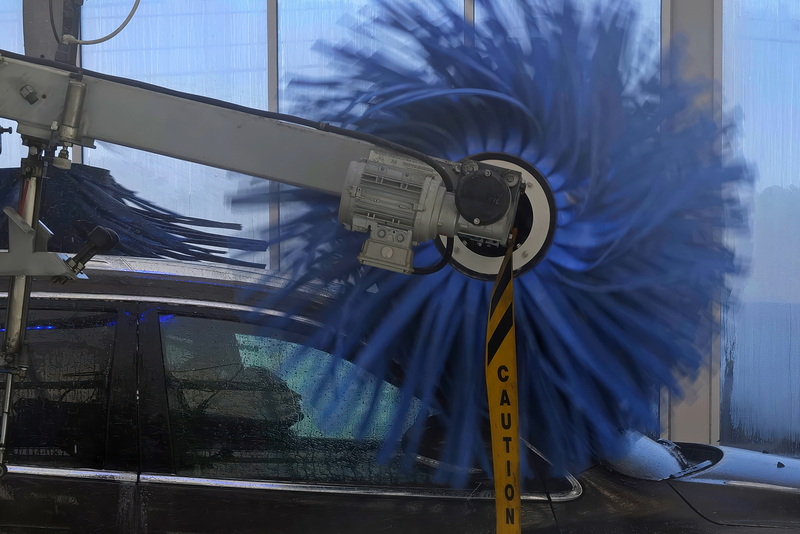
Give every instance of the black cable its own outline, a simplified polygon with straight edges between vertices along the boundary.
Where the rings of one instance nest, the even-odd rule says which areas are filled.
[[[54,19],[53,0],[49,0],[48,5],[49,3],[49,17],[51,29],[54,37],[57,43],[61,44],[61,38],[58,33],[56,28]]]
[[[447,236],[445,250],[437,263],[429,267],[415,268],[414,269],[411,274],[418,275],[426,275],[435,273],[439,271],[448,264],[452,256],[454,245],[454,238]]]

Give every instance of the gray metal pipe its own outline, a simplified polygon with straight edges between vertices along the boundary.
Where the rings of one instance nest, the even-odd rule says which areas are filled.
[[[6,333],[3,346],[3,351],[7,359],[18,353],[24,341],[25,324],[28,297],[30,292],[30,281],[29,277],[23,275],[11,277],[8,298],[6,325]],[[41,176],[32,175],[27,178],[27,182],[22,188],[24,195],[22,199],[22,210],[21,217],[33,228],[37,229],[36,219],[41,193],[40,182]]]
[[[2,412],[2,419],[0,423],[0,465],[4,465],[6,461],[6,449],[8,425],[11,403],[11,398],[13,379],[13,373],[7,372],[5,379],[5,388]]]
[[[13,381],[16,362],[25,341],[28,307],[31,289],[31,277],[23,276],[10,276],[6,323],[6,332],[3,344],[3,353],[5,357],[5,387],[0,424],[0,465],[5,465],[7,453],[7,435],[9,422]],[[21,189],[21,217],[33,228],[38,229],[38,221],[42,192],[41,184],[47,169],[47,163],[41,147],[31,146],[29,150],[29,157],[21,162],[26,175],[26,182]]]

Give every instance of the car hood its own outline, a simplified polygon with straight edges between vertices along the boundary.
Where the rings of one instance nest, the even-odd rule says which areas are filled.
[[[669,483],[696,511],[711,521],[725,525],[780,527],[800,530],[800,460],[728,447],[718,447],[724,455],[716,464],[694,473],[670,479]]]

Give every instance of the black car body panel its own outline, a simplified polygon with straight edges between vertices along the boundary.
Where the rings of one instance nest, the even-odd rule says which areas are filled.
[[[721,527],[705,520],[689,507],[671,487],[662,481],[641,480],[612,472],[602,466],[596,466],[580,474],[579,479],[583,488],[583,495],[578,501],[565,503],[554,503],[555,512],[561,532],[568,533],[624,534],[635,533],[664,534],[670,533],[701,533],[724,532]]]
[[[494,531],[494,505],[489,477],[477,470],[466,489],[454,490],[436,485],[429,477],[436,460],[418,457],[409,473],[374,461],[378,441],[356,441],[319,426],[301,379],[330,363],[323,347],[314,347],[308,365],[292,372],[281,372],[281,363],[309,338],[317,310],[336,293],[330,287],[261,305],[287,283],[254,270],[156,260],[107,258],[87,270],[91,280],[57,287],[38,280],[34,286],[29,333],[33,364],[27,377],[17,381],[12,409],[9,473],[0,480],[0,532],[282,532],[351,532],[486,533]],[[755,524],[797,530],[798,480],[774,478],[775,471],[755,471],[745,480],[738,480],[733,450],[684,444],[691,466],[677,469],[673,480],[643,480],[598,464],[577,477],[566,476],[535,482],[522,497],[523,532],[623,533],[763,531]],[[743,503],[764,508],[746,516],[735,508]],[[797,462],[786,462],[782,474],[797,471]],[[534,461],[545,462],[530,449]]]
[[[495,519],[493,501],[488,499],[452,498],[393,495],[401,492],[393,488],[376,489],[373,493],[353,493],[333,487],[308,489],[295,485],[265,484],[261,487],[239,488],[227,481],[203,481],[203,485],[192,485],[192,481],[144,477],[140,488],[149,532],[260,532],[271,531],[289,534],[316,532],[342,533],[403,532],[440,534],[445,533],[479,534],[493,532]],[[548,503],[525,504],[523,514],[523,532],[558,533]]]
[[[723,457],[717,462],[703,471],[670,481],[675,490],[694,508],[707,519],[718,524],[783,528],[800,533],[800,460],[786,457],[727,447],[719,447]]]
[[[9,472],[0,482],[0,531],[4,533],[52,532],[136,532],[137,524],[135,513],[137,477],[134,473],[55,469],[21,466],[9,466]]]

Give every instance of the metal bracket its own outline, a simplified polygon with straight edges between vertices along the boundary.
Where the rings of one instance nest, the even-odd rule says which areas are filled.
[[[1,127],[0,128],[0,154],[2,154],[2,134],[7,133],[13,133],[13,129],[10,127],[5,128]]]
[[[404,230],[381,225],[376,227],[372,227],[370,232],[371,237],[364,242],[358,259],[360,263],[383,268],[389,270],[409,274],[413,272],[413,251],[411,247],[413,238],[411,230]]]
[[[69,258],[66,254],[47,252],[47,243],[53,234],[42,222],[38,221],[39,231],[34,230],[13,208],[8,206],[3,209],[9,220],[8,230],[9,234],[9,251],[0,253],[0,276],[34,276],[45,277],[66,276],[71,279],[86,278],[84,274],[78,274],[66,263]]]

